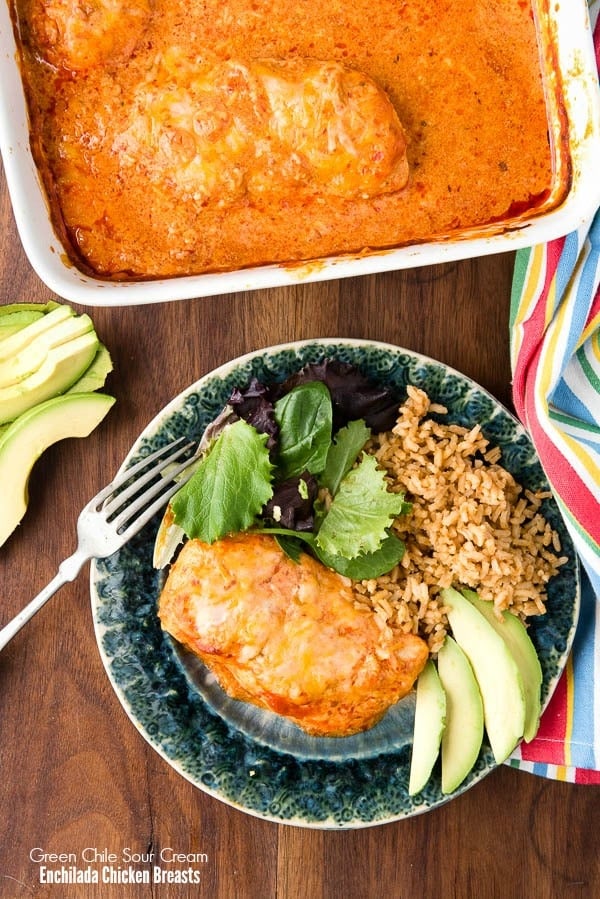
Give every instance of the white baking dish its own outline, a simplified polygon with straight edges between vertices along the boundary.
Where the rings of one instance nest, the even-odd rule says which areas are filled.
[[[28,119],[18,66],[14,35],[6,0],[0,0],[0,147],[17,227],[26,253],[36,273],[54,293],[70,301],[91,306],[142,304],[205,296],[390,271],[513,250],[559,237],[586,223],[600,205],[600,179],[597,172],[600,159],[600,97],[589,13],[585,0],[552,5],[548,33],[555,35],[557,64],[555,72],[546,64],[551,130],[560,128],[552,111],[552,79],[561,79],[568,121],[564,152],[557,153],[558,167],[572,165],[571,188],[561,204],[549,212],[451,236],[433,242],[365,254],[313,260],[305,264],[258,266],[250,269],[161,280],[116,283],[92,278],[79,271],[70,261],[52,226],[47,201],[30,151]],[[541,56],[549,54],[542,48]]]

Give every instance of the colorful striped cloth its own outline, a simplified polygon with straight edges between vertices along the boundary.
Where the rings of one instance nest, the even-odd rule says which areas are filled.
[[[518,415],[530,433],[582,563],[583,575],[581,614],[570,660],[542,720],[537,738],[529,744],[522,744],[509,760],[509,765],[555,779],[581,783],[600,783],[600,211],[589,225],[562,238],[517,253],[512,289],[510,333],[514,404]],[[596,11],[595,41],[597,61],[600,53],[600,25]]]

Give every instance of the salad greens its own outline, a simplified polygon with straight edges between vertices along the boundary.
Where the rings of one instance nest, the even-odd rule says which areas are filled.
[[[300,475],[305,471],[318,474],[324,467],[331,442],[332,426],[332,403],[329,391],[323,382],[315,381],[294,389],[275,403],[274,409],[275,419],[279,429],[279,440],[277,456],[278,469],[282,479]]]
[[[383,471],[377,468],[377,462],[374,456],[363,453],[357,467],[351,469],[341,483],[323,520],[316,536],[317,545],[331,556],[340,555],[350,560],[360,555],[376,551],[388,535],[387,531],[393,518],[408,511],[403,495],[388,492]]]
[[[175,521],[190,538],[197,538],[210,543],[228,534],[250,529],[274,535],[288,555],[297,560],[303,547],[328,566],[353,579],[374,578],[390,570],[402,559],[404,543],[390,531],[394,518],[411,510],[402,493],[389,492],[384,472],[378,468],[375,457],[363,451],[372,431],[361,417],[339,425],[339,408],[325,379],[307,377],[276,397],[255,380],[245,392],[236,390],[229,401],[237,417],[211,441],[192,477],[170,501]],[[364,406],[369,392],[363,388],[360,399]]]
[[[191,479],[176,493],[171,502],[175,520],[190,538],[197,538],[210,543],[229,533],[246,530],[254,523],[263,506],[272,495],[271,478],[272,466],[266,446],[267,436],[257,431],[243,420],[239,420],[225,427],[210,446]]]
[[[336,494],[342,480],[352,467],[369,438],[371,431],[366,426],[364,420],[354,420],[339,430],[329,447],[325,467],[320,477],[321,485],[327,489],[332,497]]]

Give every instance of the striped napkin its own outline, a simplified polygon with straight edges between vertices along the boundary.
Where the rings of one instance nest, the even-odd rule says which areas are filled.
[[[530,744],[522,744],[507,762],[512,766],[558,780],[582,783],[600,783],[600,209],[591,223],[566,237],[517,252],[511,301],[510,343],[513,378],[513,399],[518,416],[526,426],[535,445],[582,563],[583,574],[581,614],[570,659],[542,720],[537,737]],[[600,58],[600,23],[596,4],[594,36],[597,62]]]

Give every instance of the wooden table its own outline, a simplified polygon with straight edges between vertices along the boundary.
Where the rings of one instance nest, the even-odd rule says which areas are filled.
[[[466,794],[428,814],[383,826],[336,832],[289,827],[247,815],[201,792],[178,775],[152,750],[128,720],[108,681],[94,639],[86,571],[35,617],[0,655],[0,897],[81,897],[196,896],[214,899],[408,899],[415,897],[589,897],[600,893],[600,796],[598,789],[545,780],[502,766]],[[89,439],[65,441],[46,452],[30,477],[30,507],[23,523],[0,551],[1,603],[0,622],[8,620],[54,575],[58,563],[74,549],[74,528],[79,509],[111,477],[137,435],[166,402],[194,380],[226,360],[267,344],[317,336],[363,337],[387,341],[436,357],[473,377],[506,404],[511,404],[507,326],[513,255],[506,255],[362,278],[136,308],[91,309],[98,332],[111,351],[115,370],[109,386],[119,402]],[[179,853],[201,855],[199,886],[51,886],[40,883],[40,854],[80,853],[87,848],[120,856],[125,849],[142,853],[169,846]],[[0,302],[48,300],[52,295],[31,270],[16,233],[3,181],[0,194]]]

